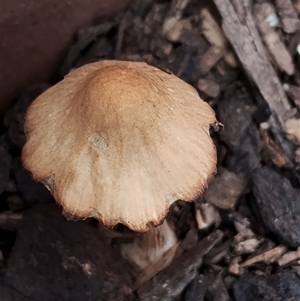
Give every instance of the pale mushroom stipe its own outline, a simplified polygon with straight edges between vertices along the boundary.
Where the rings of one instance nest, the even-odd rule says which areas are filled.
[[[202,101],[194,88],[174,75],[142,62],[108,61],[101,61],[96,63],[88,64],[71,72],[61,81],[40,95],[30,106],[27,113],[24,126],[27,140],[22,152],[22,163],[35,180],[44,184],[49,190],[67,215],[82,219],[93,217],[101,221],[105,226],[112,227],[121,222],[135,232],[145,232],[163,222],[169,210],[170,205],[177,200],[192,201],[206,189],[208,179],[216,172],[216,150],[208,130],[217,123],[214,111],[206,102]]]

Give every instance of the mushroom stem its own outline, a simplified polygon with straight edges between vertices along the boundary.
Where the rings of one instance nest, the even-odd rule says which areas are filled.
[[[140,234],[136,237],[132,243],[121,245],[121,252],[124,258],[131,262],[135,266],[141,270],[143,270],[161,260],[165,256],[163,263],[159,268],[162,269],[169,264],[172,260],[174,256],[175,252],[167,252],[178,243],[178,240],[175,233],[171,228],[166,219],[161,225],[156,227],[152,226],[150,228],[147,232]]]

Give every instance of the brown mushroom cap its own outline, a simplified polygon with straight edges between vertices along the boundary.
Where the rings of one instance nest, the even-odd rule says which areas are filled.
[[[214,112],[208,104],[201,100],[193,87],[173,75],[141,62],[102,61],[86,65],[72,72],[63,80],[39,96],[28,109],[25,124],[27,140],[22,153],[23,166],[30,171],[35,180],[44,183],[67,214],[79,218],[95,217],[109,227],[121,223],[136,231],[147,231],[150,224],[159,225],[165,217],[172,202],[181,199],[190,202],[206,188],[208,178],[216,171],[216,151],[208,131],[211,124],[216,122]]]

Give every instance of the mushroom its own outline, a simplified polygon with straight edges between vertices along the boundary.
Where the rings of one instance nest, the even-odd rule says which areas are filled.
[[[96,218],[109,228],[121,223],[136,232],[142,233],[133,243],[124,247],[123,254],[135,261],[138,266],[145,268],[145,260],[138,261],[132,250],[145,248],[143,258],[148,260],[148,264],[155,262],[165,252],[177,243],[177,238],[165,219],[171,204],[177,200],[192,201],[203,192],[207,185],[207,181],[216,172],[216,150],[209,133],[210,126],[217,124],[214,110],[205,102],[200,99],[196,90],[191,86],[172,74],[142,62],[109,61],[105,60],[80,67],[68,74],[63,80],[47,90],[32,103],[27,112],[24,127],[27,140],[22,152],[22,163],[35,180],[44,184],[52,194],[67,216],[79,219]]]

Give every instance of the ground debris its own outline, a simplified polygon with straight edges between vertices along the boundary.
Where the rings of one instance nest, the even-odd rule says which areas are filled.
[[[300,145],[300,118],[291,118],[286,121],[286,132],[290,140],[292,140],[295,144]]]
[[[287,168],[291,169],[293,168],[293,164],[284,153],[282,150],[274,141],[270,136],[269,132],[266,130],[261,130],[260,132],[260,136],[262,141],[262,145],[261,156],[263,161],[268,164],[276,166],[280,168]]]
[[[220,92],[220,86],[216,83],[210,80],[209,80],[202,78],[203,79],[199,79],[197,86],[199,90],[206,94],[207,96],[212,97],[214,98],[218,96]]]
[[[268,2],[261,3],[254,4],[254,15],[256,19],[256,23],[258,27],[263,40],[272,58],[279,68],[281,70],[285,71],[288,75],[292,75],[294,72],[294,66],[291,55],[286,48],[285,44],[281,39],[279,35],[274,28],[276,23],[271,24],[270,17],[277,18],[274,6]]]
[[[86,28],[79,30],[76,37],[76,41],[71,47],[59,72],[62,77],[69,73],[71,69],[78,65],[77,63],[81,56],[81,54],[84,50],[92,45],[96,41],[97,37],[102,36],[106,34],[117,24],[117,20],[109,22],[106,22],[99,25]],[[108,56],[109,52],[108,53],[104,52],[105,56]],[[96,45],[96,48],[99,48],[99,45]],[[99,40],[102,41],[104,40]]]
[[[244,301],[252,301],[256,300],[265,301],[284,301],[282,300],[296,301],[300,299],[300,281],[296,274],[287,270],[288,271],[279,272],[271,276],[265,278],[252,273],[246,274],[234,282],[233,287],[233,291],[235,300]]]
[[[183,12],[188,4],[191,0],[172,0],[171,3],[171,4],[166,17],[163,24],[162,31],[163,34],[167,34],[178,22],[182,17],[183,13]]]
[[[208,9],[203,9],[200,14],[202,21],[202,32],[205,37],[210,43],[211,45],[216,47],[220,49],[220,52],[224,53],[224,60],[232,67],[237,67],[238,63],[234,53],[231,51],[228,40],[227,39],[222,30],[217,23],[213,17]]]
[[[223,237],[223,234],[219,229],[205,238],[189,251],[183,254],[175,260],[165,269],[159,273],[137,290],[140,300],[147,301],[159,301],[161,300],[168,301],[181,294],[184,289],[196,276],[197,270],[202,263],[203,256],[209,252]]]
[[[282,22],[284,31],[288,33],[293,33],[300,29],[300,21],[296,11],[291,0],[275,0],[275,3]]]
[[[25,115],[28,107],[36,97],[37,97],[43,92],[50,87],[49,84],[42,84],[38,85],[35,85],[25,90],[19,98],[14,107],[7,112],[4,118],[4,123],[8,128],[8,135],[11,143],[16,146],[21,150],[25,142],[25,138],[23,126],[24,122]]]
[[[203,196],[206,202],[215,206],[222,209],[231,209],[235,207],[236,203],[241,195],[245,192],[248,184],[248,180],[246,176],[242,173],[236,174],[227,170],[223,168],[219,168],[217,175],[213,179],[208,188],[205,192]]]
[[[188,287],[185,294],[184,301],[203,301],[207,291],[209,284],[209,278],[201,274],[197,274],[196,276]]]
[[[281,176],[272,169],[267,167],[263,167],[256,170],[253,174],[253,183],[254,187],[253,190],[262,219],[265,225],[271,232],[275,233],[282,242],[287,245],[293,247],[298,247],[300,244],[300,230],[299,226],[300,222],[300,192],[293,188],[289,180]]]
[[[196,209],[195,216],[197,224],[199,230],[209,228],[213,226],[217,227],[220,223],[221,221],[219,213],[217,209],[213,206],[207,203],[198,203],[200,204],[196,204]]]
[[[23,218],[23,213],[16,213],[6,210],[8,211],[0,212],[0,227],[3,229],[5,229],[13,231],[17,230]]]
[[[19,235],[8,262],[8,268],[4,278],[4,287],[14,289],[30,300],[100,300],[118,300],[123,301],[126,295],[130,301],[131,288],[129,275],[121,271],[127,266],[120,255],[116,254],[101,242],[97,229],[90,226],[84,222],[72,222],[64,219],[59,209],[53,204],[36,205],[38,206],[26,213],[19,229]]]
[[[279,266],[283,266],[288,264],[296,260],[299,260],[300,258],[300,247],[296,250],[298,251],[293,251],[285,253],[278,261]]]
[[[275,262],[279,260],[279,259],[287,250],[288,249],[284,246],[279,246],[275,248],[274,248],[256,256],[251,258],[244,262],[239,265],[243,268],[248,267],[257,263],[264,262],[267,264],[270,264]]]
[[[17,156],[13,161],[11,171],[17,187],[19,192],[21,195],[24,201],[30,204],[38,202],[42,203],[53,202],[53,198],[49,191],[41,184],[34,181],[28,172],[25,171],[22,166],[21,159]]]
[[[258,247],[261,244],[262,240],[259,240],[255,238],[251,238],[240,242],[236,245],[235,246],[235,250],[236,254],[240,255],[249,254],[253,253]]]
[[[227,162],[228,170],[238,174],[243,173],[241,174],[249,175],[249,171],[253,170],[260,166],[260,158],[261,142],[259,138],[259,133],[253,121],[250,111],[252,105],[249,94],[242,89],[241,96],[237,90],[231,96],[229,92],[234,88],[229,86],[228,91],[228,96],[226,97],[226,101],[220,100],[218,104],[217,111],[220,120],[224,125],[225,131],[220,132],[220,139],[225,142],[233,154],[233,155],[227,157]]]
[[[255,24],[254,18],[250,10],[250,7],[245,4],[237,3],[230,0],[213,0],[222,16],[222,27],[226,36],[231,43],[244,68],[250,79],[254,81],[264,99],[268,105],[272,113],[270,116],[270,123],[273,134],[281,144],[280,146],[284,149],[292,162],[292,147],[284,138],[282,134],[285,127],[285,113],[292,108],[286,96],[279,78],[269,60]]]
[[[9,180],[9,177],[12,160],[12,157],[8,151],[5,147],[5,146],[0,144],[0,194],[4,191]]]
[[[205,193],[193,203],[175,202],[168,216],[180,241],[173,263],[153,277],[158,266],[153,266],[140,275],[114,255],[118,240],[129,241],[133,237],[131,232],[94,228],[96,221],[66,222],[57,211],[51,221],[51,210],[33,214],[29,208],[39,203],[53,201],[51,195],[22,169],[20,151],[24,143],[23,122],[27,106],[50,85],[37,85],[23,92],[17,103],[6,115],[0,127],[0,279],[9,265],[3,289],[5,301],[30,299],[50,301],[55,300],[132,300],[131,288],[135,293],[134,300],[193,301],[245,301],[260,300],[268,301],[299,300],[300,256],[299,212],[300,147],[297,141],[300,104],[300,31],[297,27],[299,23],[300,0],[257,0],[253,1],[223,0],[206,1],[188,0],[133,0],[127,11],[113,19],[109,19],[80,30],[77,34],[55,82],[71,70],[85,64],[105,59],[144,61],[168,73],[172,73],[194,86],[201,98],[209,103],[216,111],[218,120],[226,126],[220,134],[211,132],[218,152],[218,170]],[[294,144],[286,138],[293,137]],[[17,242],[11,252],[16,236]]]
[[[227,290],[223,282],[223,278],[221,274],[219,272],[219,274],[211,272],[209,276],[210,281],[211,283],[208,288],[208,292],[207,295],[209,298],[209,299],[221,301],[230,301],[230,298]]]
[[[231,255],[231,247],[232,241],[233,240],[229,239],[223,242],[223,243],[216,246],[204,257],[204,260],[205,264],[212,265],[218,264],[223,260],[227,261],[227,260]]]
[[[216,46],[211,46],[206,52],[199,57],[199,68],[202,76],[208,73],[219,61],[223,56],[225,54],[225,50]]]
[[[298,86],[293,85],[286,83],[283,86],[283,87],[286,92],[293,100],[297,108],[300,109],[300,87]],[[300,45],[300,40],[299,43]]]

